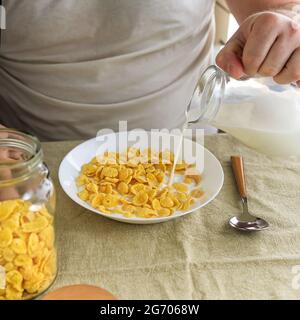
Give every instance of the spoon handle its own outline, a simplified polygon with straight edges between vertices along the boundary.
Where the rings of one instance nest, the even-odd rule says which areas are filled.
[[[232,156],[231,158],[231,162],[233,171],[235,178],[238,190],[241,197],[242,198],[247,198],[246,185],[244,171],[243,160],[242,156]]]

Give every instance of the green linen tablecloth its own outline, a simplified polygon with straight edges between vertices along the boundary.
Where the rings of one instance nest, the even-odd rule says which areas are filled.
[[[121,299],[300,299],[300,278],[298,282],[296,271],[300,272],[300,232],[300,159],[276,159],[259,154],[226,135],[206,136],[205,146],[214,153],[221,162],[225,173],[224,185],[218,197],[203,209],[187,216],[166,223],[151,225],[133,225],[120,223],[97,215],[82,208],[70,200],[64,193],[59,185],[57,175],[59,165],[63,157],[79,142],[55,142],[43,144],[45,158],[52,172],[52,176],[57,188],[58,201],[56,221],[57,241],[59,264],[59,275],[53,288],[71,284],[86,283],[104,287]],[[241,211],[229,160],[232,154],[240,154],[244,157],[251,211],[269,222],[271,226],[269,230],[259,233],[240,233],[228,227],[228,219]]]

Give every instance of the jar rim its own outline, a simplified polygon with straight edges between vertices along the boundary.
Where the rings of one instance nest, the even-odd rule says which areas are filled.
[[[34,136],[20,131],[15,129],[5,128],[0,128],[0,147],[16,148],[21,150],[30,154],[31,156],[25,159],[18,161],[0,163],[0,170],[18,170],[19,172],[18,176],[14,178],[1,180],[0,177],[0,184],[9,181],[17,179],[24,179],[41,163],[43,155],[40,141]],[[7,139],[5,136],[7,133]]]
[[[207,122],[209,122],[214,119],[223,101],[226,83],[228,82],[228,76],[225,72],[215,65],[211,65],[205,69],[202,74],[199,81],[200,96],[200,105],[201,113],[198,119]]]

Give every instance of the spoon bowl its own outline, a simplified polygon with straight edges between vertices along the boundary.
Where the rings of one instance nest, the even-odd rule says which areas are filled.
[[[241,231],[261,231],[267,229],[269,226],[269,224],[264,220],[260,218],[257,218],[253,221],[243,221],[238,218],[239,217],[234,217],[229,220],[229,222],[230,226]]]

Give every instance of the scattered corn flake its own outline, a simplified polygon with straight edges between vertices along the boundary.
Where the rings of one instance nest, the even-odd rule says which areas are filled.
[[[118,190],[120,194],[127,194],[129,192],[129,188],[127,184],[124,182],[120,182],[118,185],[117,190]]]
[[[200,198],[204,195],[204,191],[201,189],[194,189],[193,191],[192,189],[191,196],[195,198]]]
[[[163,208],[171,208],[175,205],[174,204],[173,200],[169,197],[165,196],[167,197],[162,197],[164,198],[160,199],[160,203]]]
[[[185,193],[188,192],[189,189],[188,188],[186,184],[182,183],[175,183],[171,186],[173,186],[173,189],[174,187],[177,191]]]
[[[136,194],[136,195],[133,199],[133,205],[140,206],[145,205],[148,201],[149,197],[147,193],[145,191],[141,191]]]
[[[183,182],[186,184],[193,184],[194,183],[194,179],[191,178],[186,176],[187,177],[185,177]]]
[[[130,190],[133,194],[137,194],[141,191],[144,191],[145,189],[145,185],[138,183],[133,185],[132,185]]]
[[[186,177],[191,179],[194,180],[195,183],[198,184],[202,181],[202,177],[200,173],[196,168],[192,167],[187,169],[185,175],[186,173]]]
[[[170,216],[171,212],[171,210],[167,208],[162,208],[158,210],[159,217],[160,216],[165,217]]]

